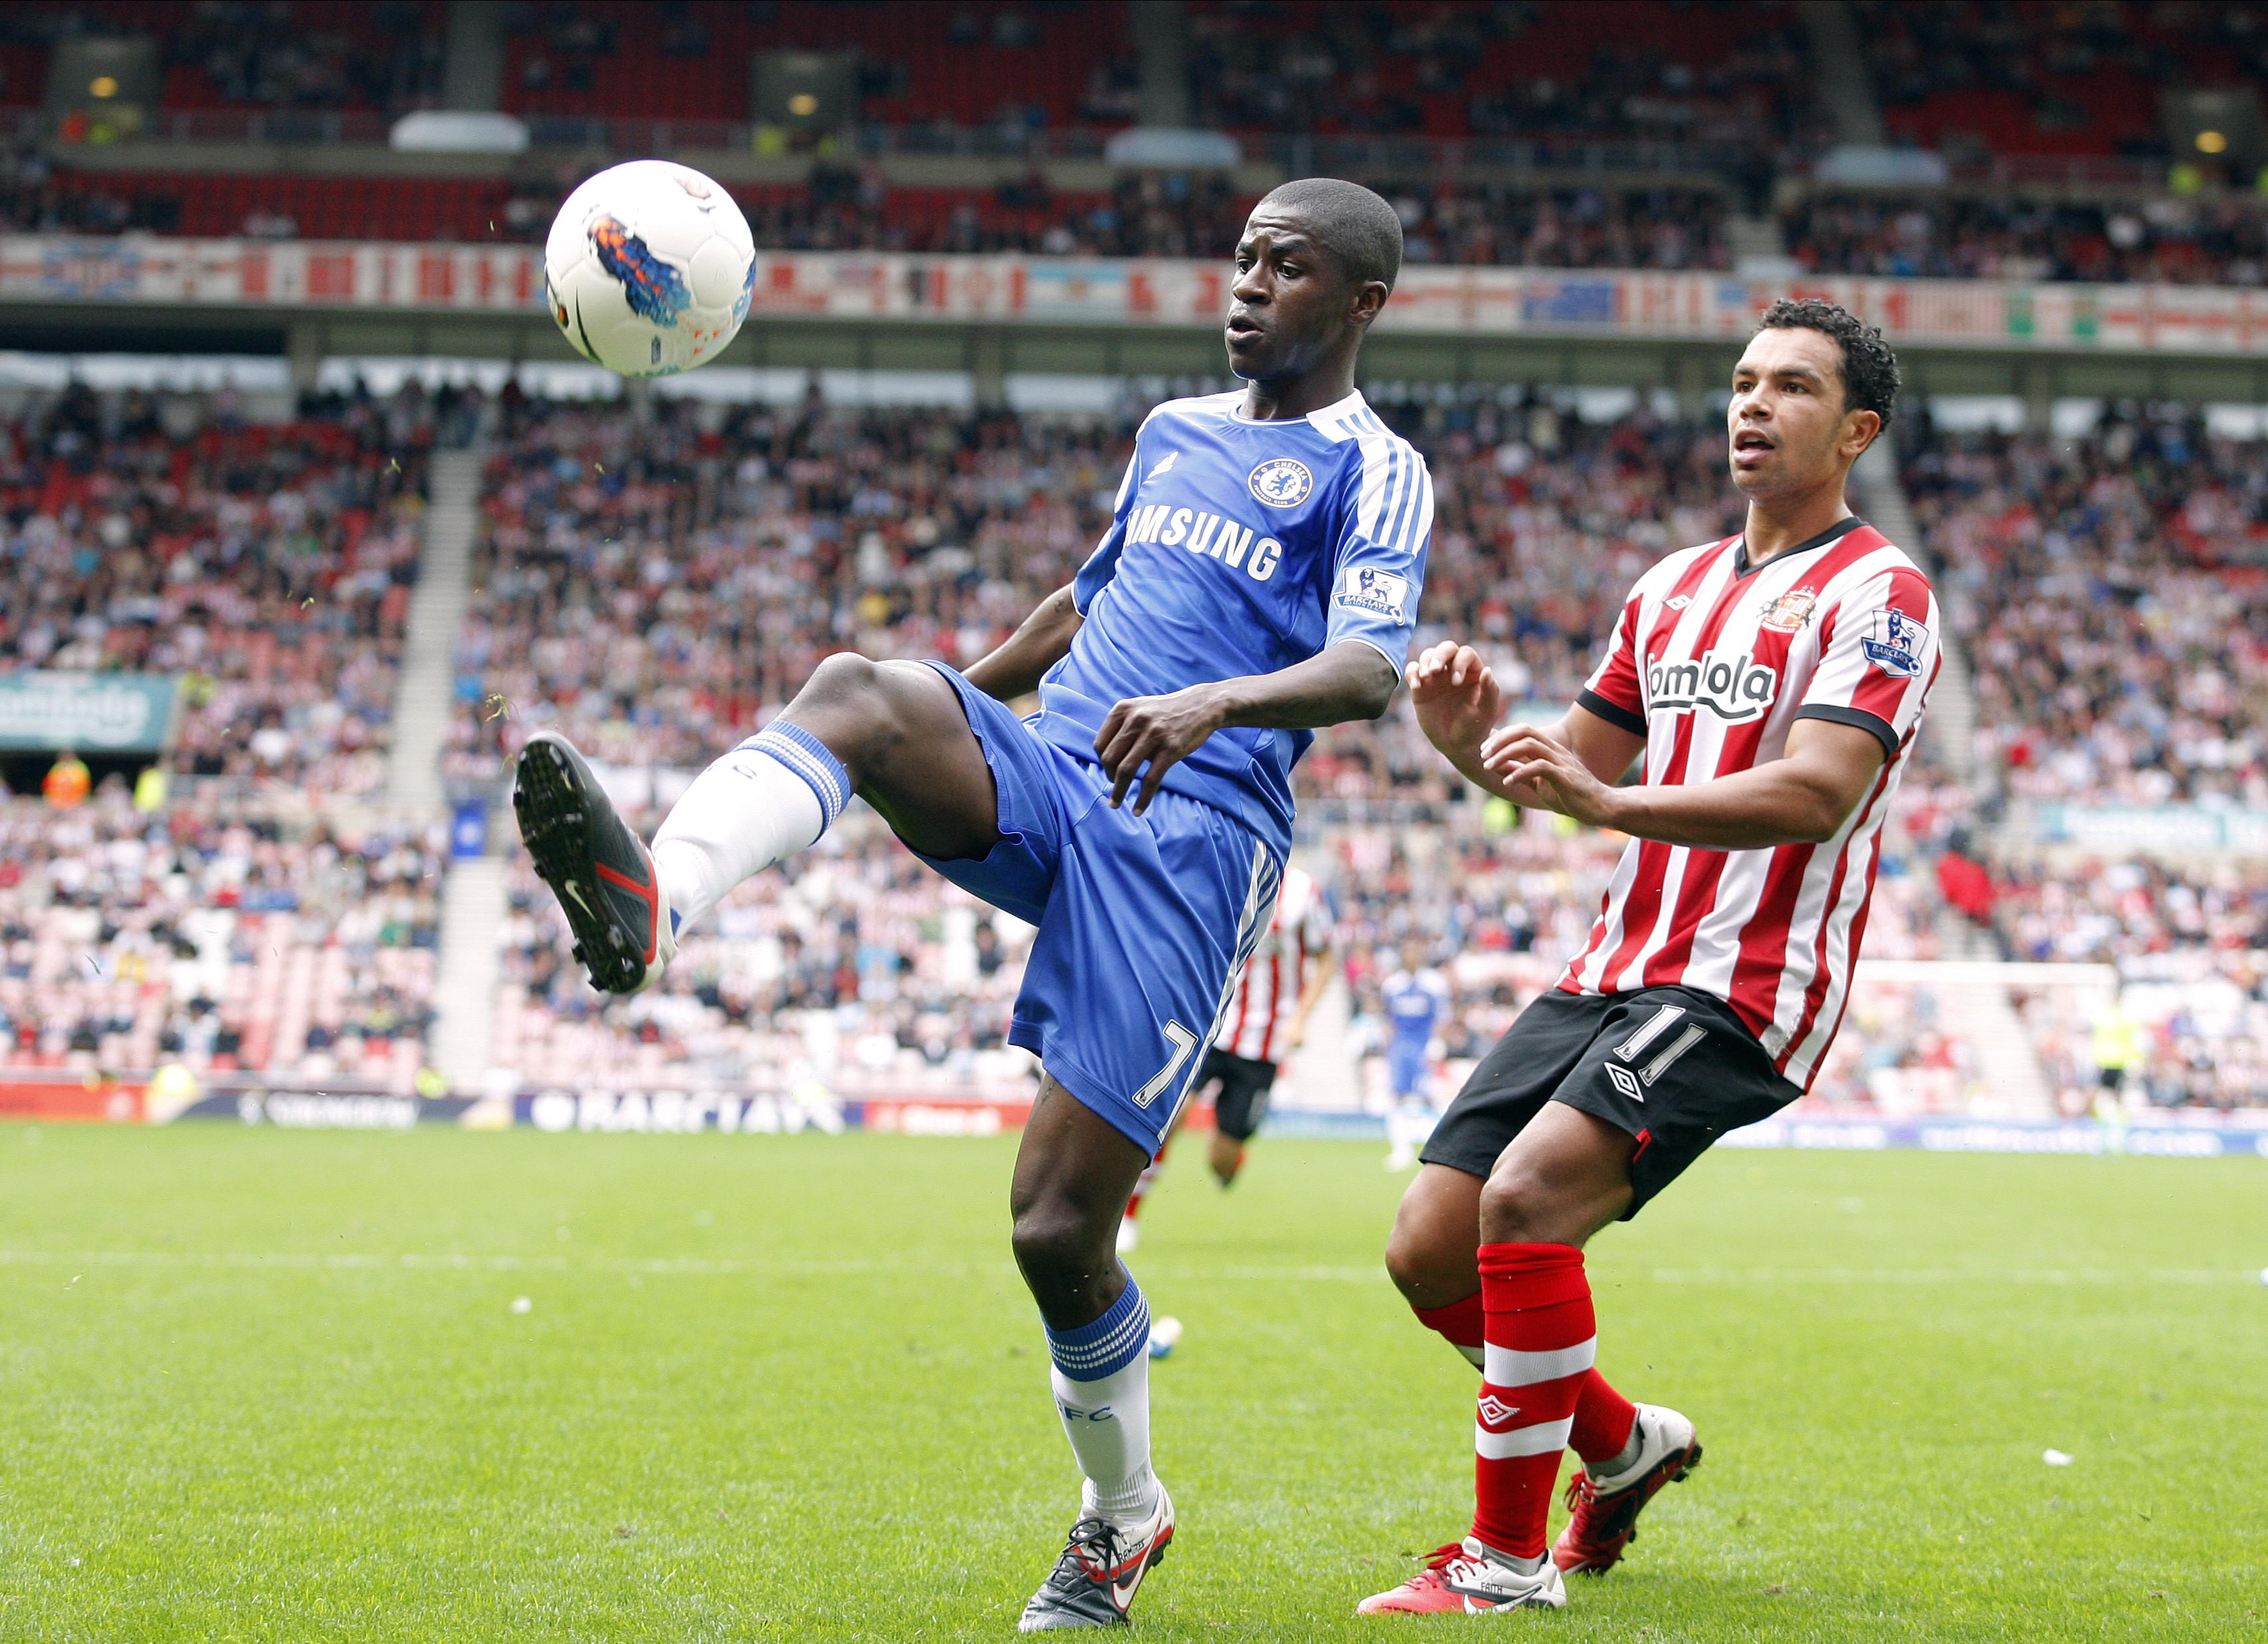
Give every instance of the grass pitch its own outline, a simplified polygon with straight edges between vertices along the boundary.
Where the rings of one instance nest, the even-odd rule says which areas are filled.
[[[1005,1639],[1071,1517],[1075,1477],[1047,1395],[1042,1339],[1004,1245],[1008,1140],[285,1133],[185,1126],[166,1131],[0,1128],[0,1639],[17,1640]],[[1152,1374],[1158,1461],[1182,1511],[1182,1537],[1137,1605],[1138,1632],[1155,1639],[1357,1638],[1487,1626],[1571,1640],[2268,1638],[2268,1163],[1726,1153],[1705,1161],[1639,1221],[1594,1244],[1604,1369],[1628,1391],[1695,1415],[1709,1460],[1653,1508],[1631,1559],[1554,1616],[1356,1623],[1351,1607],[1466,1522],[1472,1376],[1410,1321],[1379,1273],[1378,1253],[1399,1186],[1366,1145],[1264,1143],[1233,1194],[1212,1191],[1191,1148],[1172,1163],[1135,1264],[1158,1310],[1186,1321],[1186,1343]]]

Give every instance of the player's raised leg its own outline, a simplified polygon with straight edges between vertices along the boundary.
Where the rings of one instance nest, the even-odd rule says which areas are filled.
[[[1113,1248],[1121,1209],[1148,1158],[1119,1128],[1073,1098],[1052,1077],[1045,1079],[1021,1142],[1011,1193],[1014,1257],[1042,1311],[1049,1348],[1054,1398],[1083,1478],[1081,1508],[1057,1563],[1026,1607],[1020,1631],[1117,1625],[1148,1570],[1160,1561],[1174,1535],[1174,1508],[1151,1465],[1148,1383],[1150,1317],[1146,1300]]]
[[[669,814],[649,850],[622,821],[578,753],[556,734],[538,734],[520,755],[513,804],[536,868],[559,897],[593,984],[613,992],[632,992],[654,982],[674,952],[677,930],[706,914],[742,881],[814,843],[858,792],[917,850],[941,858],[982,856],[997,838],[992,777],[953,688],[932,668],[909,663],[877,663],[846,652],[823,661],[784,714],[702,771]]]

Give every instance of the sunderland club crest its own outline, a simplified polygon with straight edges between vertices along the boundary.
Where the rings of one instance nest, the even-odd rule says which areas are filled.
[[[1782,594],[1767,608],[1760,619],[1760,626],[1765,629],[1787,633],[1798,632],[1809,624],[1818,598],[1815,589],[1804,586]]]

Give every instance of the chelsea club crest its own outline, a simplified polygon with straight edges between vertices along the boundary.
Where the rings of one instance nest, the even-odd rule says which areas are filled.
[[[1311,473],[1302,462],[1290,457],[1279,457],[1264,461],[1250,472],[1248,484],[1253,497],[1266,505],[1281,509],[1297,506],[1309,497],[1313,483]]]

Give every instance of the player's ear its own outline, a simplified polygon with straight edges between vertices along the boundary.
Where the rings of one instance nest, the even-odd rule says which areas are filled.
[[[1390,295],[1389,289],[1383,281],[1373,280],[1361,283],[1353,293],[1348,313],[1349,322],[1359,329],[1366,329],[1382,311]]]
[[[1876,411],[1862,409],[1845,413],[1843,443],[1854,462],[1880,434],[1883,425],[1882,417]]]

